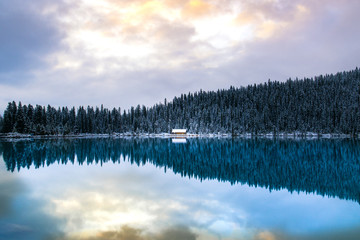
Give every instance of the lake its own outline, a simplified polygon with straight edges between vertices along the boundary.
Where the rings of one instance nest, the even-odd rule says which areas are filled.
[[[0,141],[0,239],[94,240],[98,239],[135,240],[195,239],[199,240],[226,239],[274,240],[283,239],[359,239],[360,233],[360,141],[345,139],[313,139],[309,140],[289,139],[194,138],[188,139],[149,138],[97,138],[91,139],[65,139]]]

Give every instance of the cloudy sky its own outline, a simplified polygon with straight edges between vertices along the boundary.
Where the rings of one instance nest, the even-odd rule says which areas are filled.
[[[2,113],[8,102],[13,100],[25,103],[59,106],[72,106],[85,105],[128,108],[138,104],[149,106],[181,94],[201,90],[214,90],[263,82],[269,79],[283,81],[290,77],[306,77],[352,69],[360,65],[360,33],[358,29],[360,1],[356,0],[135,0],[38,0],[34,1],[18,0],[0,0],[0,109]]]

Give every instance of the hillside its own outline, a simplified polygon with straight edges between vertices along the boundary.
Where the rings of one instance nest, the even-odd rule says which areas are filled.
[[[263,133],[282,133],[303,132],[356,134],[359,132],[360,114],[359,110],[360,96],[360,72],[357,67],[355,70],[311,78],[288,80],[284,82],[271,81],[261,84],[215,91],[201,91],[193,93],[183,94],[169,102],[165,99],[164,103],[157,104],[149,108],[139,105],[128,110],[122,112],[120,108],[111,110],[101,107],[82,107],[69,109],[65,107],[56,109],[48,105],[48,107],[17,104],[13,102],[9,103],[4,113],[4,119],[0,119],[3,133],[13,132],[39,134],[102,133],[121,133],[125,132],[142,133],[152,133],[169,132],[174,128],[185,128],[192,133],[229,133],[233,134],[250,133],[256,134]]]

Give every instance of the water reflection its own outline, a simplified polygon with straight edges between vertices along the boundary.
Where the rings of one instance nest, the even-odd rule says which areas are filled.
[[[63,164],[79,162],[79,165],[96,163],[101,165],[109,161],[120,163],[122,159],[128,159],[132,164],[143,165],[147,163],[151,163],[159,167],[164,167],[166,172],[169,168],[175,173],[185,176],[202,180],[207,179],[215,179],[222,181],[265,187],[271,190],[279,190],[285,188],[291,192],[296,191],[308,192],[351,200],[360,203],[360,142],[349,140],[284,140],[254,139],[188,139],[185,144],[174,144],[171,139],[145,138],[133,138],[131,139],[87,139],[65,140],[40,140],[28,142],[23,141],[15,142],[2,142],[0,148],[3,152],[3,157],[8,171],[20,170],[22,168],[48,166],[56,162]]]
[[[187,139],[185,138],[172,138],[172,143],[186,143],[187,141]]]
[[[358,142],[344,140],[306,141],[219,139],[189,139],[183,144],[174,144],[171,139],[84,139],[80,140],[43,140],[0,143],[0,239],[93,240],[105,239],[128,240],[178,240],[239,240],[269,240],[358,239],[360,232],[360,209],[356,195],[358,187]],[[291,194],[286,190],[272,191],[259,187],[255,188],[248,185],[266,186],[271,189],[285,188],[291,190],[316,192],[351,199],[355,201],[323,197],[319,194]]]
[[[44,201],[39,200],[28,196],[31,192],[24,182],[23,182],[16,176],[8,172],[0,171],[0,240],[10,239],[23,240],[47,239],[57,233],[61,232],[60,228],[62,221],[57,218],[50,215],[38,206],[44,206]]]

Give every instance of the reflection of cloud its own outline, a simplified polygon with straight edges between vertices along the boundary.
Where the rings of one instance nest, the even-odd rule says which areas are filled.
[[[263,231],[259,232],[254,236],[253,240],[340,240],[338,239],[345,240],[358,240],[360,235],[360,228],[358,227],[356,228],[349,229],[342,231],[332,231],[325,233],[312,233],[299,235],[283,232],[281,233],[277,231]]]
[[[24,189],[24,185],[15,178],[10,176],[10,174],[6,173],[1,173],[0,176],[0,218],[5,217],[13,212],[12,205],[12,203],[18,194],[22,192]]]
[[[48,168],[36,170],[36,176],[46,175],[36,180],[31,176],[35,191],[39,194],[46,192],[46,201],[51,204],[46,207],[54,218],[66,219],[63,232],[69,233],[66,237],[95,237],[94,232],[101,233],[112,233],[116,229],[125,225],[140,230],[140,236],[152,236],[161,233],[175,225],[190,226],[192,231],[201,239],[211,239],[215,236],[220,236],[227,239],[261,239],[275,237],[275,240],[290,239],[281,236],[286,235],[293,237],[295,233],[310,234],[326,231],[335,226],[339,228],[349,226],[358,220],[356,212],[357,204],[333,199],[324,199],[320,196],[304,195],[292,195],[286,191],[274,192],[270,194],[267,189],[253,188],[210,181],[199,182],[198,180],[182,178],[169,171],[165,174],[162,169],[157,169],[150,164],[138,167],[122,160],[120,164],[106,163],[101,166],[53,165]],[[279,228],[283,230],[288,234],[280,234],[271,230]],[[337,218],[349,223],[341,226]],[[346,217],[346,212],[351,212],[355,209],[355,213]],[[53,181],[43,184],[50,176]],[[270,229],[261,234],[261,229]],[[63,179],[65,173],[69,178]],[[313,221],[320,224],[314,226]],[[332,219],[330,223],[326,221]]]
[[[165,174],[162,169],[157,169],[152,165],[147,163],[143,166],[132,165],[128,162],[122,161],[118,164],[108,163],[101,165],[86,166],[54,164],[48,167],[21,171],[19,177],[28,184],[29,191],[17,195],[17,200],[13,201],[15,212],[0,223],[0,227],[7,228],[8,232],[0,230],[0,238],[11,239],[39,239],[39,236],[51,235],[55,240],[132,239],[145,240],[188,239],[208,240],[219,239],[233,240],[240,239],[258,240],[325,239],[330,236],[344,236],[338,239],[349,239],[359,233],[358,229],[324,235],[320,234],[334,227],[339,228],[357,225],[359,205],[338,200],[309,195],[292,195],[286,191],[269,193],[267,189],[255,188],[211,181],[182,178],[169,171]],[[280,233],[272,229],[280,229],[284,232]],[[325,215],[319,214],[326,211]]]
[[[92,179],[75,185],[72,183],[81,181],[89,178],[78,173],[82,170],[74,172],[75,176],[71,178],[72,188],[63,188],[69,183],[62,181],[60,186],[52,186],[56,190],[48,200],[52,204],[47,208],[57,217],[68,220],[65,226],[65,232],[87,232],[93,229],[99,231],[110,231],[116,226],[128,225],[157,232],[172,225],[189,225],[196,228],[209,229],[214,234],[223,234],[232,235],[235,229],[240,229],[239,225],[243,225],[245,221],[239,210],[235,213],[231,207],[222,204],[216,200],[209,200],[195,197],[201,193],[194,193],[194,189],[180,186],[174,187],[173,182],[179,178],[172,173],[166,174],[175,179],[171,181],[163,179],[164,175],[161,170],[155,170],[153,165],[138,169],[135,165],[130,167],[128,163],[121,163],[120,166],[103,165],[104,174],[95,170],[96,166],[91,170]],[[160,172],[162,177],[155,175],[152,171]],[[67,168],[67,174],[73,176],[69,168]],[[42,192],[39,188],[38,192]]]
[[[89,234],[89,233],[78,234],[75,236],[66,236],[50,237],[49,240],[84,240],[196,240],[199,236],[192,231],[188,227],[180,226],[171,227],[156,233],[149,232],[144,229],[129,227],[131,226],[124,225],[117,231],[102,231]],[[348,231],[327,233],[325,234],[311,234],[299,236],[300,235],[293,235],[284,233],[267,231],[260,231],[253,236],[249,236],[241,239],[256,240],[339,240],[337,239],[346,240],[357,240],[360,233],[360,228],[355,229],[349,229]],[[225,239],[233,240],[240,239],[237,237],[230,237]],[[204,235],[201,239],[210,238],[212,239],[212,237]],[[221,236],[220,239],[224,239]]]
[[[276,240],[280,239],[278,238],[272,233],[268,231],[265,231],[261,232],[256,235],[255,234],[254,240]]]
[[[155,237],[154,240],[165,240],[169,239],[176,240],[195,240],[196,238],[196,234],[192,233],[187,227],[178,227],[174,228],[171,228],[166,230],[162,233]]]
[[[89,236],[81,236],[81,235],[73,237],[71,236],[59,237],[51,238],[54,240],[76,240],[74,239],[83,240],[196,240],[196,235],[190,229],[186,227],[180,226],[169,228],[164,230],[159,233],[147,233],[143,230],[135,228],[130,227],[126,225],[121,227],[119,231],[110,231],[98,232]]]
[[[29,188],[19,177],[18,173],[12,173],[5,171],[5,165],[0,163],[0,239],[34,240],[43,239],[50,234],[54,234],[59,232],[58,230],[62,225],[62,219],[51,217],[43,211],[44,202],[40,200],[34,199],[30,196],[31,193]],[[3,162],[2,156],[0,162]]]

